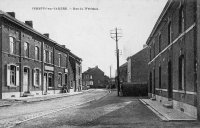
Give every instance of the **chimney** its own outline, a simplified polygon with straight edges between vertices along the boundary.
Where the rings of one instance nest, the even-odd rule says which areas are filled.
[[[65,48],[65,45],[61,45],[61,47]]]
[[[145,48],[149,45],[145,44],[144,43],[143,48]]]
[[[7,14],[8,14],[14,18],[15,18],[15,12],[7,12]]]
[[[42,34],[49,38],[49,33],[44,33],[46,34]]]
[[[32,28],[33,28],[33,22],[31,21],[25,21],[25,25],[26,24]]]

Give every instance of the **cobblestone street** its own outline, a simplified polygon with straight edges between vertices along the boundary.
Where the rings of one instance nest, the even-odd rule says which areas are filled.
[[[175,121],[171,122],[163,121],[155,114],[136,98],[132,97],[117,97],[117,93],[114,91],[111,93],[101,90],[93,90],[86,93],[68,97],[65,97],[48,101],[29,103],[23,104],[5,108],[1,108],[1,119],[2,125],[4,122],[4,127],[29,128],[48,128],[85,127],[90,127],[94,128],[99,127],[99,128],[106,127],[122,128],[123,127],[147,127],[145,128],[153,127],[182,127],[180,128],[189,127],[200,127],[200,123],[196,121],[188,122],[179,121]],[[6,124],[5,121],[6,120],[13,123]],[[15,109],[17,111],[12,111]]]

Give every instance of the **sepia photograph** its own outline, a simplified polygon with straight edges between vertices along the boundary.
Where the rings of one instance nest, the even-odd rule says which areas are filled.
[[[200,128],[200,0],[0,0],[0,91],[0,128]]]

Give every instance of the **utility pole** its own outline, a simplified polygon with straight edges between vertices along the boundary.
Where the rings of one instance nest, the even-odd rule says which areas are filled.
[[[120,37],[122,37],[121,33],[118,32],[122,29],[115,28],[115,30],[111,30],[110,34],[112,39],[114,39],[116,42],[116,47],[117,61],[117,93],[119,97],[119,92],[121,91],[120,87],[120,83],[119,74],[120,76],[119,69],[119,56],[118,41]]]

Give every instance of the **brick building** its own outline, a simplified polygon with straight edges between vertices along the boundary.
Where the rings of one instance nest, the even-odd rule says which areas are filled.
[[[127,82],[127,62],[123,64],[119,67],[119,76],[120,82],[123,82],[121,83]]]
[[[142,50],[132,56],[128,57],[127,60],[127,81],[128,83],[139,84],[147,84],[148,82],[148,67],[149,55],[149,51],[147,47],[144,47]]]
[[[84,72],[83,72],[82,76],[83,86],[89,86],[91,88],[104,88],[106,87],[104,81],[105,83],[104,78],[104,73],[100,68],[99,70],[98,66],[93,67],[95,68],[88,68],[88,70]]]
[[[64,84],[73,91],[81,90],[81,72],[81,59],[75,55],[68,49],[64,45],[60,45],[56,42],[50,39],[48,34],[42,34],[33,29],[33,25],[32,21],[25,21],[25,23],[20,21],[15,18],[15,12],[10,12],[6,13],[0,10],[0,54],[1,58],[0,63],[0,71],[2,74],[0,78],[0,99],[33,95],[40,95],[60,93]]]
[[[169,0],[163,10],[152,31],[146,43],[149,47],[150,56],[149,65],[149,96],[155,99],[162,104],[167,107],[172,107],[179,110],[184,112],[189,115],[200,118],[200,105],[199,93],[200,77],[200,51],[200,0]]]

